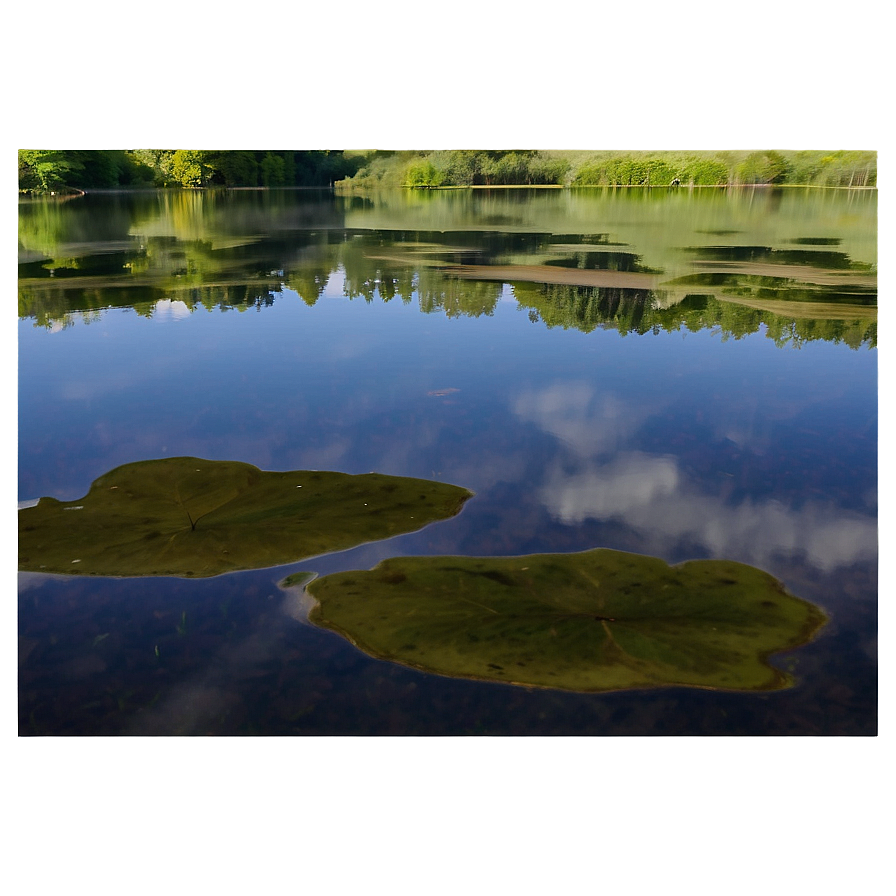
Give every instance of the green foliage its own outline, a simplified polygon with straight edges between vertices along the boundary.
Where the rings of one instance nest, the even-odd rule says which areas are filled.
[[[107,188],[150,185],[194,188],[210,186],[327,186],[356,172],[360,159],[346,157],[342,151],[278,151],[144,150],[20,150],[18,160],[20,189],[42,192],[60,191],[70,188]]]
[[[248,151],[231,151],[212,154],[213,164],[219,180],[225,184],[236,186],[257,186],[259,182],[259,166],[255,153]]]
[[[876,153],[858,151],[834,153],[832,157],[827,157],[825,161],[825,174],[833,181],[836,177],[836,185],[843,186],[877,186],[877,160]]]
[[[807,643],[827,621],[822,610],[787,593],[778,581],[756,568],[729,561],[692,561],[672,568],[658,558],[599,549],[575,554],[549,554],[512,557],[405,557],[388,559],[370,571],[353,570],[313,579],[305,590],[318,602],[309,615],[310,621],[341,634],[373,656],[439,674],[585,692],[606,692],[634,688],[680,686],[729,690],[771,690],[791,686],[791,679],[768,662],[769,655]]]
[[[303,153],[301,157],[313,163],[312,174],[315,179],[313,183],[310,182],[306,185],[331,185],[335,182],[355,174],[360,164],[360,158],[350,157],[343,151],[324,151],[315,153]]]
[[[565,160],[546,156],[540,152],[513,150],[505,152],[487,152],[480,155],[480,170],[479,183],[487,185],[560,185],[569,167]]]
[[[171,169],[175,181],[181,186],[194,188],[204,186],[209,182],[212,172],[206,158],[206,154],[201,151],[191,150],[176,150],[173,155]]]
[[[343,190],[376,190],[403,187],[405,183],[405,176],[409,167],[425,157],[419,152],[378,150],[350,157],[354,172],[340,178],[338,186]]]
[[[119,186],[153,186],[155,182],[155,172],[151,166],[147,165],[133,152],[123,151],[118,154],[121,160],[119,167]]]
[[[802,184],[818,186],[873,187],[877,181],[877,155],[872,151],[724,152],[615,152],[594,153],[523,150],[448,150],[421,152],[376,151],[356,154],[343,151],[245,150],[20,150],[18,160],[20,189],[45,192],[79,188],[105,188],[140,185],[199,187],[206,186],[330,186],[338,182],[343,189],[393,187],[572,185],[577,186],[667,186],[677,179],[681,185],[712,186],[731,184]]]
[[[805,151],[794,153],[790,161],[790,179],[794,182],[830,186],[848,187],[855,186],[877,186],[877,162],[876,153],[864,151],[840,151],[828,153]]]
[[[132,463],[115,469],[96,480],[85,498],[67,503],[44,497],[36,506],[19,511],[19,569],[57,573],[129,576],[140,575],[212,576],[235,570],[274,566],[419,529],[431,522],[455,515],[472,493],[447,483],[375,474],[354,475],[314,471],[264,472],[249,464],[181,457]]]
[[[560,185],[565,183],[572,166],[570,160],[560,157],[552,157],[541,155],[531,161],[529,166],[533,184],[553,184]]]
[[[46,192],[56,191],[73,184],[79,179],[83,171],[83,165],[68,152],[52,150],[19,150],[18,157],[19,185],[20,189],[40,190]]]
[[[737,182],[748,184],[782,184],[787,179],[788,167],[783,155],[779,152],[771,151],[750,153],[735,169],[735,174]]]
[[[19,189],[45,192],[83,188],[113,188],[118,186],[151,184],[155,178],[152,167],[135,154],[117,150],[21,150],[19,154]]]
[[[498,185],[526,184],[529,177],[528,161],[524,155],[516,152],[509,152],[496,159],[489,159],[484,167],[484,173],[487,183]]]
[[[428,159],[411,165],[408,169],[405,175],[405,185],[415,188],[434,187],[440,186],[443,182],[444,176]]]
[[[556,185],[563,184],[571,165],[567,159],[532,150],[444,150],[419,153],[374,153],[369,156],[356,175],[343,183],[343,188],[375,188],[389,186],[427,187],[448,186],[454,187],[475,186]],[[400,164],[400,173],[396,175],[395,170]]]
[[[604,166],[597,162],[590,162],[582,165],[578,170],[573,180],[573,186],[594,186],[607,184],[606,175]]]
[[[696,157],[688,160],[682,167],[682,173],[680,177],[682,183],[691,184],[699,186],[710,186],[723,185],[729,183],[729,172],[728,165],[720,160]]]
[[[728,165],[721,160],[701,155],[683,155],[670,153],[649,155],[641,154],[612,154],[600,157],[593,157],[583,162],[577,170],[572,180],[573,186],[668,186],[676,179],[683,185],[719,185],[727,183],[729,179]]]
[[[267,152],[262,160],[260,167],[260,175],[261,183],[265,186],[274,187],[283,186],[285,183],[285,162],[282,156]]]
[[[482,176],[481,172],[483,159],[480,153],[456,150],[446,153],[434,153],[434,161],[444,172],[445,182],[455,186],[471,186],[482,182]]]
[[[108,187],[137,184],[196,186],[315,186],[343,182],[345,186],[410,186],[415,187],[571,184],[575,186],[665,186],[677,179],[683,185],[711,186],[732,183],[755,184],[801,183],[823,186],[876,186],[876,153],[855,151],[782,153],[773,151],[710,154],[646,153],[605,154],[584,158],[520,150],[504,151],[455,150],[426,153],[371,153],[365,157],[341,152],[136,150],[132,151],[23,151],[19,153],[19,188],[46,191],[75,187]]]
[[[122,153],[105,151],[85,151],[76,154],[82,168],[81,186],[86,186],[102,188],[111,188],[120,185],[124,171],[125,165]]]
[[[151,172],[150,180],[153,185],[157,187],[173,186],[175,183],[171,169],[174,151],[168,150],[143,149],[130,151],[128,155],[141,170]]]

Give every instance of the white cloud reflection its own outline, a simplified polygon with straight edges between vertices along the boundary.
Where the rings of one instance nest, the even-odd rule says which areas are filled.
[[[579,525],[587,520],[618,521],[637,532],[659,553],[685,541],[700,544],[712,555],[765,566],[778,554],[800,554],[823,572],[876,556],[877,549],[877,519],[817,500],[793,508],[773,499],[730,503],[720,495],[707,493],[683,471],[675,457],[622,449],[649,414],[642,407],[631,413],[627,405],[610,395],[597,396],[595,388],[583,383],[557,384],[519,396],[514,403],[515,412],[558,438],[570,449],[570,455],[547,470],[538,495],[551,515],[568,525]],[[615,448],[615,453],[605,461],[600,457]]]
[[[183,301],[167,299],[163,299],[156,302],[153,312],[153,318],[157,320],[179,320],[189,317],[191,313],[190,309]]]
[[[633,453],[616,458],[612,463],[569,474],[557,467],[550,471],[539,494],[550,514],[571,526],[592,519],[603,521],[618,520],[661,547],[669,549],[684,539],[702,544],[711,555],[764,565],[780,554],[801,554],[817,568],[825,572],[860,560],[873,558],[877,549],[876,520],[816,501],[794,509],[774,500],[728,504],[719,497],[700,492],[686,481],[674,459]]]
[[[589,518],[627,517],[650,511],[657,504],[674,498],[680,490],[680,475],[674,458],[632,453],[619,456],[610,463],[586,472],[566,473],[557,468],[550,472],[541,493],[552,514],[568,524],[578,524]]]
[[[592,385],[584,382],[561,382],[543,389],[526,392],[518,396],[513,404],[513,410],[520,418],[533,422],[568,445],[578,454],[586,457],[605,451],[618,449],[637,431],[650,414],[650,410],[642,405],[635,408],[609,393],[598,393]]]

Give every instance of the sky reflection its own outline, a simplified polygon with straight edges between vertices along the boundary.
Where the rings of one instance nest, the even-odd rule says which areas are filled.
[[[620,455],[608,464],[570,473],[557,466],[548,471],[538,493],[550,514],[570,526],[592,519],[603,521],[619,520],[637,531],[660,553],[670,552],[679,541],[698,542],[713,557],[728,557],[766,568],[776,556],[801,553],[813,566],[825,572],[863,560],[873,559],[877,551],[877,520],[814,501],[799,507],[788,507],[776,500],[729,503],[719,496],[701,492],[682,472],[675,458],[632,453]]]
[[[271,193],[143,198],[118,227],[136,241],[127,259],[102,251],[115,234],[96,234],[100,261],[91,261],[89,240],[63,232],[59,246],[83,242],[85,264],[64,264],[64,252],[22,262],[19,301],[19,499],[81,499],[97,477],[124,463],[182,455],[247,462],[266,470],[314,469],[436,478],[476,492],[457,517],[412,533],[282,567],[208,582],[20,575],[20,718],[30,731],[349,732],[700,733],[869,731],[874,724],[877,503],[876,309],[867,303],[821,308],[809,277],[785,310],[763,311],[737,302],[762,305],[765,282],[738,281],[733,298],[688,293],[722,285],[681,285],[674,308],[657,295],[555,284],[575,271],[568,263],[599,264],[584,251],[604,233],[670,279],[693,271],[695,245],[791,247],[790,240],[830,231],[848,257],[867,265],[876,261],[873,207],[787,194],[777,206],[736,196],[672,196],[648,202],[621,195],[540,195],[518,202],[503,194],[413,196],[414,206],[348,206]],[[781,700],[633,695],[623,701],[586,701],[429,677],[364,658],[353,646],[304,625],[276,583],[299,568],[323,574],[370,567],[395,556],[499,556],[588,550],[599,546],[675,562],[706,556],[760,565],[805,600],[837,610],[835,622],[799,655],[801,684]],[[112,200],[96,197],[64,213],[104,227]],[[511,269],[482,282],[455,278],[450,265],[470,262]],[[537,266],[553,274],[545,283],[516,283],[512,266]]]
[[[638,532],[653,553],[664,554],[685,541],[701,546],[710,556],[731,558],[766,567],[777,555],[798,554],[824,572],[875,557],[877,549],[877,518],[841,508],[832,501],[801,499],[790,504],[781,499],[746,496],[739,499],[725,483],[725,477],[735,478],[737,456],[725,458],[735,472],[724,470],[720,478],[709,466],[694,476],[673,453],[658,454],[637,449],[639,431],[661,405],[659,398],[653,407],[638,406],[618,394],[581,381],[565,381],[521,393],[511,403],[516,416],[533,423],[559,441],[557,456],[547,467],[536,489],[542,503],[554,518],[571,527],[589,520],[618,521]],[[722,438],[749,453],[774,451],[777,447],[770,434],[756,436],[750,424],[748,420],[721,421]],[[714,490],[707,489],[707,483],[719,486]],[[674,392],[666,401],[675,401]]]

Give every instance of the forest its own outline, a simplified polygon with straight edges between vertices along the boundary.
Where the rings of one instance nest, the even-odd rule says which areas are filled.
[[[660,151],[434,150],[430,151],[362,150],[31,150],[18,151],[19,191],[25,193],[64,193],[90,189],[328,187],[347,192],[393,187],[423,189],[514,186],[577,187],[633,187],[775,185],[798,185],[828,187],[877,187],[877,152],[860,150]]]
[[[92,189],[140,188],[271,187],[326,187],[356,172],[361,161],[338,151],[264,151],[230,150],[18,150],[19,190],[40,193]]]

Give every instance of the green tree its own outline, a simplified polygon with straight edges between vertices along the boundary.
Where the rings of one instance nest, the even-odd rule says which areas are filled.
[[[151,181],[156,187],[174,185],[175,181],[171,170],[174,150],[141,149],[128,151],[128,155],[134,163],[137,169],[143,172],[151,172],[151,176],[147,177],[143,176],[142,179]]]
[[[564,184],[571,167],[569,159],[544,157],[540,154],[536,158],[530,161],[529,168],[532,184]]]
[[[818,179],[823,185],[840,186],[876,186],[877,168],[877,153],[864,151],[841,151],[824,154],[820,160],[820,170]]]
[[[786,160],[780,152],[770,150],[750,153],[736,168],[736,177],[739,182],[749,184],[778,184],[783,183],[787,180],[788,168]]]
[[[80,166],[80,171],[76,186],[89,187],[111,188],[119,185],[121,170],[124,165],[123,155],[112,151],[92,150],[71,152],[71,156]]]
[[[692,157],[684,164],[680,179],[682,183],[688,183],[696,185],[713,186],[727,184],[729,177],[729,166],[720,160]]]
[[[83,170],[83,166],[67,152],[59,150],[19,150],[18,156],[19,178],[20,189],[35,189],[52,192],[71,184]]]
[[[248,186],[253,187],[258,185],[258,162],[253,151],[222,151],[214,153],[212,157],[212,163],[217,173],[215,179],[223,185],[232,186]]]
[[[272,187],[283,186],[285,183],[285,165],[284,158],[271,152],[267,152],[261,162],[260,166],[260,177],[261,183],[265,186]]]
[[[197,150],[176,150],[173,155],[171,166],[171,173],[177,183],[185,187],[198,187],[205,186],[211,179],[213,170],[208,163],[207,153]]]
[[[283,166],[283,184],[290,186],[296,185],[296,175],[295,152],[288,150],[278,151],[277,155],[282,158]]]
[[[458,186],[469,186],[482,183],[482,166],[484,158],[480,153],[473,151],[454,150],[448,153],[445,162],[446,183]]]
[[[147,166],[130,151],[117,151],[112,154],[119,158],[119,185],[125,186],[134,185],[148,186],[154,184],[154,171]]]
[[[407,186],[418,188],[435,187],[442,185],[444,180],[444,175],[428,159],[420,162],[413,164],[407,169],[405,176],[405,182]]]

